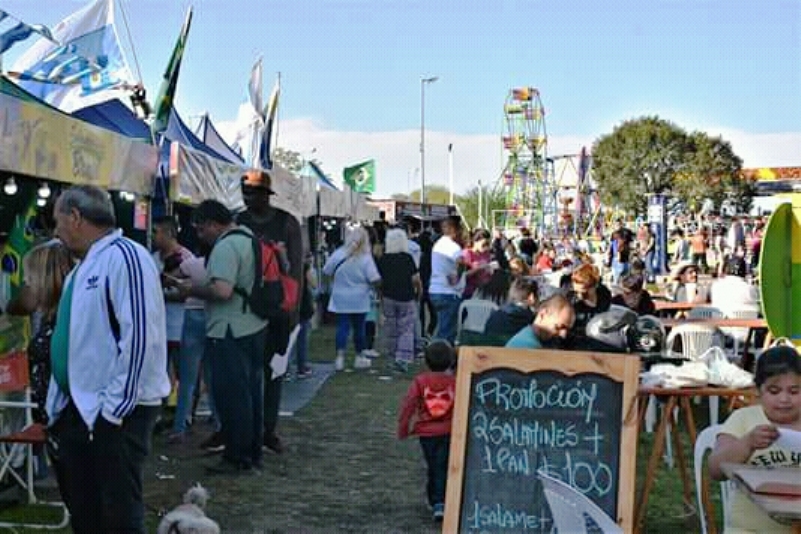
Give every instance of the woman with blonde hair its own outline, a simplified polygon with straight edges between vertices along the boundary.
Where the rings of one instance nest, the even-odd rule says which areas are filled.
[[[382,278],[383,314],[385,321],[385,337],[388,354],[394,357],[396,370],[406,372],[414,357],[414,340],[416,313],[415,301],[422,293],[422,286],[419,273],[409,250],[408,242],[405,231],[400,229],[390,229],[386,235],[385,250],[383,255],[378,261],[378,268]]]
[[[323,267],[323,274],[331,280],[331,294],[327,310],[336,314],[336,330],[335,343],[336,349],[335,368],[339,371],[344,370],[344,356],[350,329],[352,328],[356,353],[353,364],[355,369],[364,369],[370,367],[372,361],[363,353],[366,349],[365,330],[365,319],[370,307],[370,296],[371,288],[380,284],[381,278],[371,252],[369,236],[363,227],[354,227],[347,232],[344,244],[332,253]]]
[[[29,289],[37,313],[41,318],[28,348],[28,355],[32,400],[38,405],[33,414],[34,422],[47,424],[45,404],[51,373],[50,346],[55,324],[56,313],[61,295],[64,281],[74,264],[70,254],[59,240],[51,240],[35,247],[28,252],[23,259],[23,271],[26,285]]]

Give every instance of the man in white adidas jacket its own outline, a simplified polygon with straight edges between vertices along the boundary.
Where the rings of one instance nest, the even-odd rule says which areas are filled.
[[[71,515],[73,532],[119,532],[144,533],[143,468],[162,399],[171,391],[166,369],[166,320],[159,273],[148,251],[118,231],[112,203],[107,191],[91,186],[76,186],[65,191],[57,200],[54,211],[57,235],[80,262],[65,280],[51,344],[52,375],[47,401],[49,420],[49,448],[54,460],[59,489]]]

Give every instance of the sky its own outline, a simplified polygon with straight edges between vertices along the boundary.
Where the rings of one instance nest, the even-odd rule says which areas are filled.
[[[449,171],[448,145],[452,145],[454,189],[460,193],[478,184],[497,184],[507,157],[500,140],[505,130],[503,108],[512,87],[537,87],[544,107],[549,156],[574,155],[625,120],[655,114],[684,128],[724,136],[748,167],[801,166],[801,0],[355,0],[195,0],[193,20],[178,85],[176,108],[191,125],[206,111],[221,131],[232,139],[238,120],[248,116],[247,85],[254,62],[263,57],[265,102],[279,71],[281,83],[277,145],[318,160],[328,174],[339,180],[344,166],[375,158],[378,198],[419,188],[422,77],[438,76],[438,81],[425,85],[425,183],[448,185]],[[120,0],[128,26],[118,12],[118,31],[131,67],[154,99],[189,4],[186,0]],[[0,7],[28,23],[52,26],[86,4],[87,0],[0,0]],[[556,180],[570,181],[569,159],[557,159]],[[9,67],[28,43],[12,48],[2,60]]]

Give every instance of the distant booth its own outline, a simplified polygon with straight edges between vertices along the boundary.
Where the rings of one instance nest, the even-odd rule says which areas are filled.
[[[434,204],[392,199],[371,199],[367,203],[378,210],[379,214],[376,225],[381,233],[388,226],[403,223],[409,224],[417,231],[430,231],[439,232],[441,221],[450,216],[459,214],[456,206],[444,204]]]

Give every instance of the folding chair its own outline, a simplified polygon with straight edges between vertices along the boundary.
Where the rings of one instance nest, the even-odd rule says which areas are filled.
[[[63,512],[61,521],[57,524],[44,524],[5,522],[0,522],[0,528],[9,528],[20,527],[32,529],[56,530],[65,528],[69,522],[69,515],[64,503],[40,501],[35,497],[33,480],[34,474],[34,454],[33,447],[37,445],[44,446],[46,442],[46,428],[41,424],[33,422],[32,410],[38,406],[31,401],[27,355],[24,351],[17,351],[0,359],[0,393],[3,397],[0,401],[0,409],[24,409],[24,426],[18,430],[1,429],[0,442],[0,481],[8,475],[26,491],[29,505],[36,504],[60,508]],[[20,474],[14,464],[21,453],[24,457],[25,472]],[[15,394],[23,394],[23,400],[6,400],[6,397]],[[10,419],[2,418],[4,423]]]

